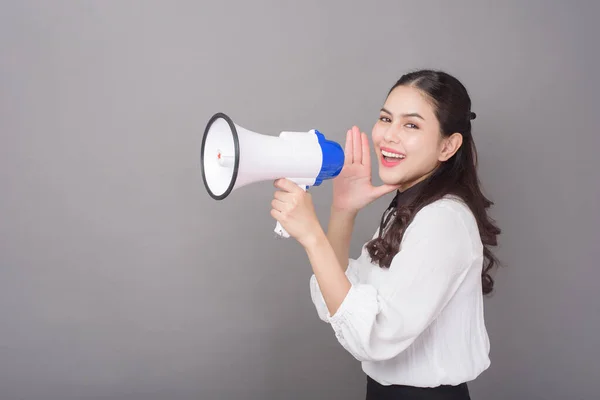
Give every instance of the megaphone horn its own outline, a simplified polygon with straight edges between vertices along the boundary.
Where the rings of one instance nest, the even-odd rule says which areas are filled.
[[[204,131],[201,147],[202,178],[208,194],[215,200],[222,200],[229,196],[232,191],[251,183],[282,178],[287,178],[306,190],[311,186],[318,186],[325,180],[334,178],[341,172],[344,162],[344,151],[337,142],[326,139],[324,135],[315,129],[303,132],[282,131],[278,136],[263,135],[244,128],[234,123],[228,115],[220,112],[213,115],[209,120]],[[283,237],[290,237],[278,222],[274,231]]]

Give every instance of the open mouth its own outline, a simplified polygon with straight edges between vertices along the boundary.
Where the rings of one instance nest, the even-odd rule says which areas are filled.
[[[406,157],[404,154],[393,151],[389,149],[383,150],[385,149],[381,149],[382,160],[382,164],[389,167],[394,166],[398,164],[403,161]]]

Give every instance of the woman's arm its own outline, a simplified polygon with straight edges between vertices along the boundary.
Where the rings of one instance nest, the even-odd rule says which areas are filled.
[[[420,211],[407,231],[401,249],[395,257],[384,281],[376,286],[366,283],[351,284],[346,277],[329,242],[322,236],[316,234],[303,243],[329,312],[328,318],[340,343],[357,359],[363,361],[386,360],[394,357],[409,347],[439,314],[459,288],[470,270],[477,267],[477,256],[473,253],[470,233],[456,207],[445,205],[430,205]]]
[[[341,248],[341,251],[347,251],[344,259],[346,263],[342,264],[332,245],[324,233],[321,231],[310,240],[304,243],[304,247],[306,251],[322,295],[330,315],[335,314],[337,310],[343,302],[351,287],[351,283],[346,275],[345,270],[348,263],[347,252],[348,248]],[[335,228],[340,228],[349,222],[340,217],[333,231],[335,233]],[[342,241],[346,238],[334,235],[334,240],[337,239],[337,245],[341,247],[346,243]]]
[[[349,260],[349,251],[352,234],[357,213],[349,211],[339,210],[332,207],[331,210],[327,234],[327,238],[333,250],[342,269],[344,272],[347,268]],[[311,254],[314,256],[320,252],[316,248],[311,250]]]

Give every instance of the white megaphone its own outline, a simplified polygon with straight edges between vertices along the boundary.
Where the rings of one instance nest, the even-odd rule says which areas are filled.
[[[338,143],[325,139],[324,135],[314,129],[304,132],[282,132],[277,136],[263,135],[238,126],[225,113],[217,113],[210,118],[205,129],[201,147],[202,178],[209,195],[216,200],[223,200],[234,190],[251,183],[282,178],[287,178],[306,190],[311,186],[318,186],[325,180],[336,177],[344,166],[344,151]],[[290,237],[278,221],[275,230],[281,237]]]

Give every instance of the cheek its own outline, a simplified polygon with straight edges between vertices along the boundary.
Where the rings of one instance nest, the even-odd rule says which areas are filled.
[[[415,136],[408,138],[404,143],[405,149],[410,156],[414,159],[418,159],[420,163],[421,162],[426,163],[434,162],[437,160],[438,148],[438,143],[430,138],[426,136],[419,136],[415,135]]]
[[[385,132],[380,126],[376,125],[375,125],[372,130],[371,136],[374,144],[379,144],[384,136]]]
[[[429,147],[423,135],[412,134],[407,136],[403,142],[403,145],[407,153],[412,154],[418,154],[422,153]]]

